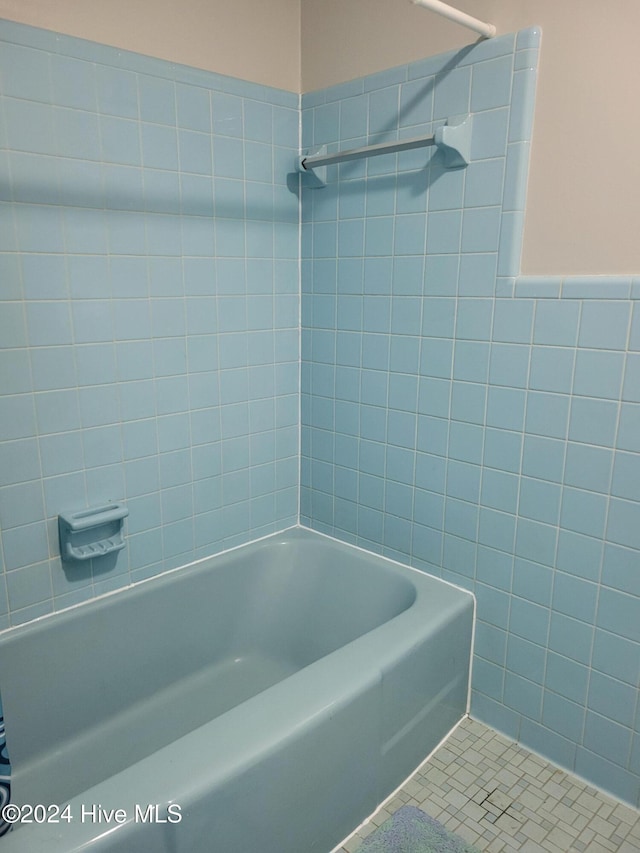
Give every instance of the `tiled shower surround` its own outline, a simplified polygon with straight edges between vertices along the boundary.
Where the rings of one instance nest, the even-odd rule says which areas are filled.
[[[527,30],[302,97],[303,150],[325,143],[334,149],[431,132],[448,117],[473,114],[472,163],[448,172],[432,148],[329,168],[328,187],[302,191],[302,252],[300,257],[298,180],[291,175],[299,132],[299,96],[3,21],[0,25],[0,382],[0,507],[3,581],[0,585],[0,628],[22,622],[298,521],[424,569],[473,590],[478,600],[471,714],[637,807],[640,795],[640,625],[638,615],[640,527],[640,286],[634,279],[518,277],[540,32]],[[114,500],[128,503],[127,548],[112,564],[108,558],[74,569],[57,557],[57,512]],[[302,316],[302,385],[299,373],[300,297]],[[297,441],[302,403],[302,457]]]
[[[302,319],[303,323],[301,523],[417,566],[473,591],[478,599],[471,714],[637,807],[640,795],[640,601],[640,306],[640,282],[630,278],[518,278],[539,35],[530,30],[303,96],[303,150],[328,144],[331,150],[428,133],[450,116],[473,114],[471,162],[467,169],[447,171],[434,149],[382,156],[331,167],[326,188],[302,190]]]
[[[0,406],[0,506],[3,572],[0,593],[0,627],[16,624],[295,523],[298,515],[299,352],[298,195],[286,185],[299,138],[299,96],[4,21],[0,25],[0,346],[1,391]],[[130,510],[126,551],[87,563],[60,563],[57,540],[57,513],[123,499]]]

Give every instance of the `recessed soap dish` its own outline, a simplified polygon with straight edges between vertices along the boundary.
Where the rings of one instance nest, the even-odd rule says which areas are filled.
[[[122,549],[126,546],[123,534],[123,522],[130,512],[123,503],[115,503],[73,512],[61,513],[58,517],[58,522],[61,558],[65,560],[85,560],[102,556]]]

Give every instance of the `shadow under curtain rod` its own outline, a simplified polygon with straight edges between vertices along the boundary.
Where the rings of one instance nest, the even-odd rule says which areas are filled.
[[[496,35],[496,27],[471,16],[439,0],[410,0],[416,5],[426,8],[451,20],[475,31],[485,38],[489,39]]]

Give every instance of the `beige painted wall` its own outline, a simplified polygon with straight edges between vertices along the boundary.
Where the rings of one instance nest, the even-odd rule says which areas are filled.
[[[0,17],[164,59],[292,91],[299,92],[300,70],[300,0],[0,0]]]
[[[637,35],[640,30],[640,3],[632,0],[451,0],[459,9],[496,25],[499,34],[538,24],[543,33],[526,221],[522,272],[529,274],[640,274],[640,160],[635,142],[640,136],[640,74],[637,63]],[[472,43],[476,35],[404,0],[302,0],[302,90],[308,91]]]

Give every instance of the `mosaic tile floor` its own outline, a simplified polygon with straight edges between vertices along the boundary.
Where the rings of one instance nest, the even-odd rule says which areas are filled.
[[[640,813],[616,801],[478,722],[466,719],[436,752],[370,822],[340,848],[340,853],[355,853],[365,837],[401,806],[407,803],[418,807],[482,851],[493,853],[539,853],[543,851],[554,853],[640,853]]]

